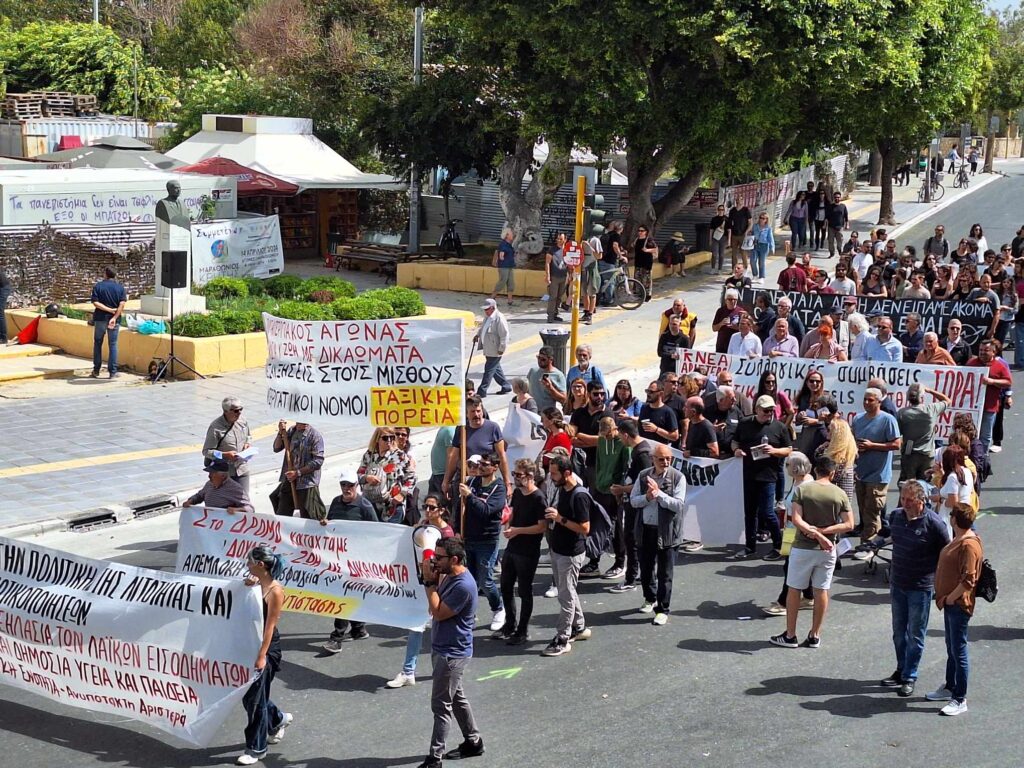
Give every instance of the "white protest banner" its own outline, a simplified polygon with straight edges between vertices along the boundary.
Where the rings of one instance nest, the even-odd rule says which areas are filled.
[[[936,437],[946,437],[951,430],[954,415],[967,412],[978,426],[986,392],[982,380],[987,374],[986,368],[923,365],[904,363],[858,362],[830,362],[805,358],[769,357],[745,358],[707,351],[680,350],[678,370],[680,374],[696,371],[714,376],[721,370],[731,370],[736,388],[750,398],[756,393],[760,377],[767,369],[775,372],[779,389],[785,392],[796,406],[797,397],[809,372],[813,370],[820,371],[824,378],[824,390],[835,398],[841,414],[850,422],[862,411],[863,394],[870,378],[879,377],[885,381],[895,406],[901,408],[906,405],[906,391],[911,384],[918,383],[945,394],[951,401],[936,423]],[[929,395],[924,402],[932,402]]]
[[[510,466],[519,459],[528,459],[535,460],[539,454],[546,440],[546,434],[542,428],[540,415],[524,409],[514,403],[510,405],[502,431],[503,436],[506,442],[506,456]]]
[[[420,628],[429,617],[425,591],[419,583],[412,532],[409,526],[363,521],[330,521],[324,526],[317,521],[266,515],[232,514],[213,508],[186,508],[180,514],[177,570],[182,573],[234,576],[246,573],[247,554],[258,544],[265,544],[284,557],[284,572],[278,580],[285,589],[284,610],[408,629]]]
[[[236,709],[255,674],[254,665],[261,641],[263,621],[258,593],[238,580],[178,575],[92,559],[0,537],[0,681],[67,705],[142,721],[195,746],[207,746],[226,717]]]
[[[683,523],[683,539],[699,541],[708,546],[721,546],[745,542],[743,474],[742,460],[734,458],[722,460],[699,458],[684,458],[681,451],[672,448],[673,466],[684,474],[687,485]]]
[[[265,278],[283,272],[284,258],[279,219],[273,216],[238,219],[191,225],[192,262],[192,281],[200,286],[217,277],[252,277]]]
[[[464,421],[465,363],[463,359],[463,321],[459,319],[407,319],[360,321],[295,321],[263,315],[268,348],[266,368],[267,403],[272,413],[278,417],[316,424],[328,422],[355,425],[425,427],[432,426],[460,426]]]

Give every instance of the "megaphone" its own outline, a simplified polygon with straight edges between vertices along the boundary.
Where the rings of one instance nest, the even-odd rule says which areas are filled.
[[[433,557],[436,545],[442,537],[442,531],[435,526],[428,523],[422,523],[413,528],[412,534],[413,542],[417,558],[417,574],[420,584],[424,583],[422,572],[422,564]]]

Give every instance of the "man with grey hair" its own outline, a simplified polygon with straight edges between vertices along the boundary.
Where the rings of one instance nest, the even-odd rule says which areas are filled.
[[[907,315],[906,320],[907,326],[905,331],[898,336],[899,340],[903,347],[903,362],[912,362],[916,360],[917,356],[921,351],[923,347],[924,333],[921,327],[921,318],[919,314],[912,312]]]
[[[885,380],[880,377],[874,377],[868,380],[868,386],[877,389],[881,394],[881,410],[898,419],[898,410],[895,405],[889,392]]]
[[[715,391],[704,396],[705,416],[714,428],[717,436],[721,455],[727,454],[738,425],[744,414],[738,403],[735,389],[730,384],[720,384]]]
[[[502,237],[492,257],[492,266],[498,270],[498,278],[491,295],[491,300],[496,300],[499,292],[505,291],[507,295],[508,305],[513,306],[513,295],[515,288],[515,250],[512,245],[514,234],[511,228],[505,227],[502,232]]]
[[[886,495],[891,478],[893,453],[901,449],[901,440],[897,420],[880,408],[883,394],[878,388],[868,386],[865,390],[863,397],[864,412],[855,418],[852,424],[852,432],[857,442],[858,454],[855,464],[855,489],[861,521],[861,544],[853,557],[867,561],[873,554],[874,547],[871,541],[881,528],[881,519],[886,503]]]
[[[716,346],[715,352],[723,354],[727,353],[730,340],[734,334],[738,332],[739,319],[746,312],[739,304],[739,292],[734,289],[727,289],[724,294],[723,305],[717,310],[712,323],[712,331],[717,333]]]
[[[923,341],[923,348],[918,354],[914,362],[918,364],[950,366],[955,366],[956,364],[949,352],[940,345],[939,337],[937,333],[929,331],[924,334]]]
[[[799,317],[792,313],[792,302],[788,297],[784,296],[779,299],[777,306],[778,318],[785,319],[788,325],[790,334],[796,338],[799,344],[802,340],[806,333],[806,329]]]
[[[584,343],[576,345],[575,352],[576,365],[570,368],[566,375],[566,385],[571,387],[573,381],[578,378],[589,384],[593,381],[597,383],[603,388],[607,389],[605,380],[601,371],[592,361],[592,346]]]
[[[249,494],[250,478],[250,470],[247,459],[243,458],[240,453],[251,447],[252,438],[249,426],[243,416],[243,404],[237,397],[229,396],[222,400],[222,415],[212,421],[208,428],[202,451],[206,466],[217,460],[226,462],[229,467],[229,477],[237,482],[246,494]]]
[[[908,405],[899,411],[897,419],[902,439],[901,471],[899,481],[902,483],[910,479],[922,480],[926,479],[925,474],[932,464],[935,452],[935,429],[938,419],[950,402],[950,398],[942,392],[927,387],[917,381],[907,389],[907,399]],[[930,394],[935,402],[922,403],[924,393]]]

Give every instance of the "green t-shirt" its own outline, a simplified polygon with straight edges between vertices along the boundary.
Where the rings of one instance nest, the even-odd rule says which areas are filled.
[[[431,475],[443,475],[446,469],[447,459],[447,450],[452,444],[455,433],[455,427],[451,426],[444,426],[439,428],[431,449],[430,456]]]
[[[621,484],[630,459],[631,449],[617,439],[607,439],[603,437],[599,437],[596,456],[595,480],[594,484],[597,491],[608,494],[611,484]]]
[[[805,483],[797,487],[793,495],[792,503],[800,505],[803,519],[807,524],[819,528],[829,527],[839,523],[845,510],[852,512],[848,495],[834,484],[825,485],[815,481]],[[800,549],[820,549],[819,541],[807,537],[798,531],[793,546]],[[833,534],[830,538],[835,542],[838,537]]]

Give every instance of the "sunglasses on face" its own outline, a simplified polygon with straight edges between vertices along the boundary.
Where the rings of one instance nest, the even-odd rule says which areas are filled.
[[[645,391],[648,394],[659,394],[661,390],[657,389],[649,389]]]
[[[429,504],[424,504],[423,509],[427,511],[435,511],[439,509],[441,508],[437,505]]]
[[[381,435],[379,440],[387,442],[392,442],[396,440],[396,435]]]
[[[433,561],[437,561],[445,559],[450,559],[451,556],[447,555],[437,554],[435,553],[432,558]]]
[[[232,408],[229,410],[233,413],[240,413],[244,412],[242,407],[237,407],[239,408]]]
[[[529,476],[528,475],[527,473],[518,472],[514,472],[513,475],[516,479],[525,479]]]

